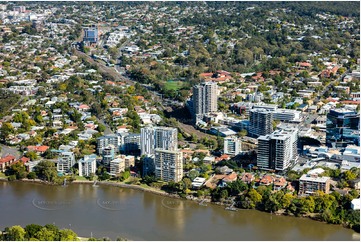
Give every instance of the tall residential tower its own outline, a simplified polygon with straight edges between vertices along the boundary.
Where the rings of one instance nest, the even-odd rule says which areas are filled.
[[[217,101],[217,83],[213,82],[204,82],[202,83],[194,86],[193,89],[193,99],[192,97],[193,105],[193,113],[195,116],[213,112],[216,112],[218,108]]]

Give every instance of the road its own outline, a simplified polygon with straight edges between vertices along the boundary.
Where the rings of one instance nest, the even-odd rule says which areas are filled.
[[[1,144],[0,146],[1,150],[0,153],[0,157],[3,157],[7,155],[12,155],[16,157],[16,159],[19,159],[21,155],[21,154],[16,147],[12,147],[4,145]]]

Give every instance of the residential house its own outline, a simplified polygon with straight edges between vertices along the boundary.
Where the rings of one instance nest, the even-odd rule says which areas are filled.
[[[260,185],[264,185],[266,186],[271,185],[274,181],[274,177],[270,175],[266,175],[268,174],[264,175],[261,179],[259,183]]]
[[[34,151],[39,154],[42,154],[48,150],[51,147],[47,146],[41,145],[43,146],[27,146],[27,151]]]
[[[287,186],[287,182],[285,178],[283,177],[275,177],[274,180],[273,184],[274,190],[280,190],[286,187]]]
[[[244,173],[241,177],[241,181],[244,182],[248,184],[254,181],[255,179],[254,175],[250,173]]]
[[[0,170],[1,172],[5,172],[6,168],[8,167],[15,162],[16,158],[16,157],[12,155],[8,155],[0,159]]]

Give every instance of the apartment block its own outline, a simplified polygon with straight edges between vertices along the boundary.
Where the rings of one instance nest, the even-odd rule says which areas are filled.
[[[96,155],[92,154],[93,155],[85,155],[84,158],[83,158],[78,161],[79,171],[79,176],[82,176],[87,177],[91,175],[89,174],[95,174],[96,170]]]
[[[116,152],[118,151],[120,144],[120,137],[117,135],[104,135],[106,136],[102,136],[97,139],[97,154],[100,155],[102,154],[104,148],[108,146],[108,145],[112,145],[116,148]]]
[[[109,174],[113,176],[115,176],[121,172],[124,172],[125,170],[125,159],[119,158],[117,158],[111,161],[110,162],[110,170]]]
[[[217,83],[213,82],[204,82],[202,83],[194,86],[193,89],[193,95],[192,99],[193,101],[193,111],[195,115],[201,115],[212,112],[216,112],[218,108],[217,99]]]
[[[224,154],[232,155],[235,156],[241,153],[241,141],[238,137],[234,136],[230,136],[232,137],[228,137],[224,138]]]
[[[286,169],[296,162],[298,158],[297,149],[298,133],[298,129],[292,128],[288,128],[290,129],[278,130],[269,135],[261,136],[257,139],[258,141],[257,158],[257,167],[261,169],[267,170],[271,170],[282,171]]]
[[[155,152],[155,175],[157,179],[161,179],[167,182],[172,181],[177,182],[181,181],[181,180],[183,176],[183,159],[182,152],[178,151],[170,151],[166,150],[156,149]]]
[[[57,163],[57,171],[60,173],[64,174],[68,174],[75,163],[75,157],[73,152],[61,152],[59,155]]]
[[[325,193],[329,193],[330,189],[330,178],[328,177],[319,177],[316,175],[303,174],[299,180],[299,195],[304,195],[304,194],[308,195],[313,194],[317,191],[322,191]]]
[[[141,129],[141,155],[149,155],[154,154],[154,150],[156,149],[171,150],[176,150],[178,147],[178,133],[176,128],[162,127],[147,127]]]
[[[249,132],[251,136],[255,137],[259,137],[259,136],[271,134],[273,131],[273,123],[272,125],[273,119],[273,112],[265,109],[257,109],[259,108],[250,110],[250,121]]]

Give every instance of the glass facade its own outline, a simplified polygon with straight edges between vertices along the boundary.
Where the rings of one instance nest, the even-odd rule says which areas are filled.
[[[360,145],[360,135],[359,131],[360,117],[358,113],[353,111],[345,110],[330,110],[327,116],[326,129],[326,144],[330,147],[345,147],[350,144]]]

